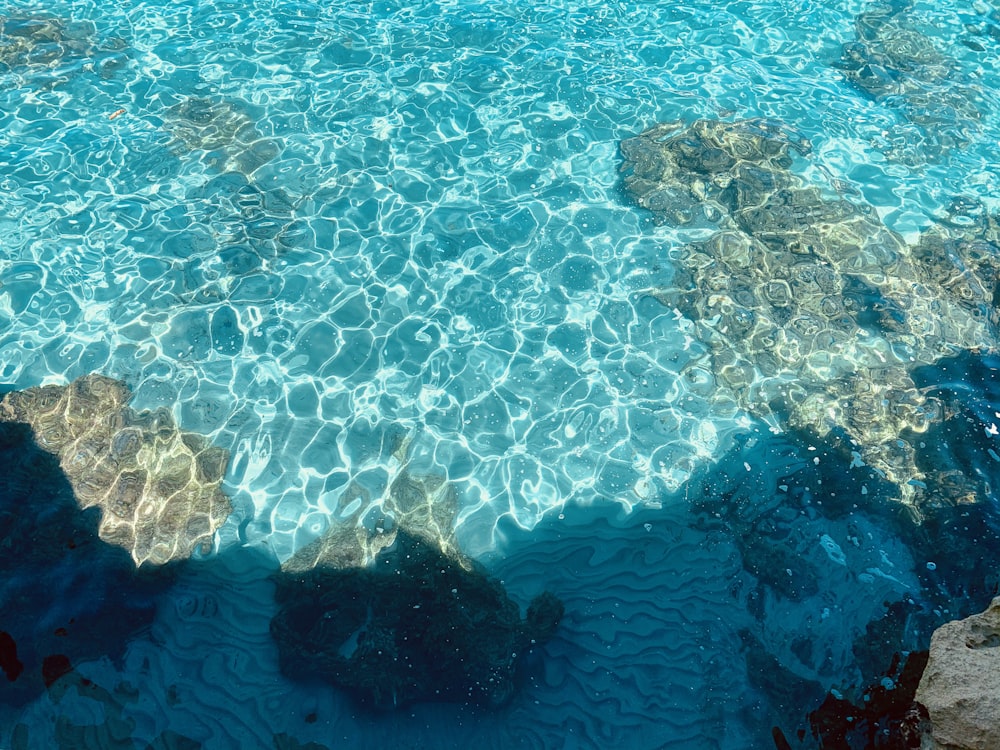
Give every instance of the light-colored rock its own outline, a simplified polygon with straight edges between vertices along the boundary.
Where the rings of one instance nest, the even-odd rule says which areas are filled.
[[[916,700],[927,708],[932,726],[932,742],[924,744],[925,750],[997,750],[1000,746],[1000,597],[997,597],[985,612],[942,625],[932,636],[929,660],[916,694]]]

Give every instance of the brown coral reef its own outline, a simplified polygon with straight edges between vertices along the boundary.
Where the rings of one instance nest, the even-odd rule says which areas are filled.
[[[56,455],[81,508],[99,507],[103,514],[99,528],[100,539],[127,549],[137,564],[161,564],[188,557],[195,548],[211,546],[213,535],[232,510],[230,502],[220,487],[228,462],[228,451],[212,446],[203,437],[179,430],[167,410],[137,412],[127,405],[132,394],[123,382],[98,375],[85,375],[67,386],[43,386],[7,394],[0,402],[0,422],[28,423],[39,446]]]

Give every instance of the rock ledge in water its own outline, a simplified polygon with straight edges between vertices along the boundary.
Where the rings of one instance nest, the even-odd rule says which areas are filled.
[[[1000,598],[996,598],[985,612],[942,625],[933,634],[930,647],[930,656],[916,695],[917,702],[925,706],[930,716],[933,740],[928,748],[935,750],[995,750],[1000,747]]]

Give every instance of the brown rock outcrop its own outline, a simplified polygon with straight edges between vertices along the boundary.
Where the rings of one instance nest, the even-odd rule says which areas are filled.
[[[923,746],[929,750],[995,750],[1000,747],[1000,597],[997,597],[985,612],[941,625],[932,636],[929,660],[916,694],[916,701],[927,708],[932,726],[932,741]]]

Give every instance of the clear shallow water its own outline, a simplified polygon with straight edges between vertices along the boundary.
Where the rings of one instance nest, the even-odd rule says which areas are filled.
[[[998,184],[997,42],[965,28],[987,24],[987,11],[917,4],[913,22],[954,60],[954,77],[974,81],[979,120],[961,124],[962,148],[945,148],[890,102],[867,98],[832,67],[865,5],[774,4],[436,3],[205,3],[191,6],[138,3],[46,5],[46,12],[93,25],[81,47],[54,63],[15,65],[0,77],[0,380],[16,389],[99,371],[129,382],[137,408],[168,406],[185,429],[205,434],[233,455],[226,483],[237,510],[219,535],[219,546],[264,545],[283,560],[340,519],[370,519],[402,467],[396,448],[408,438],[408,471],[445,475],[459,493],[458,538],[467,553],[499,565],[520,597],[550,585],[568,601],[569,619],[538,692],[517,708],[496,746],[589,747],[612,741],[631,747],[752,747],[771,728],[754,720],[739,631],[752,621],[745,596],[731,594],[743,550],[684,527],[694,482],[762,428],[709,387],[695,364],[704,351],[682,319],[644,293],[673,279],[669,252],[692,235],[657,226],[620,191],[618,142],[660,121],[767,117],[810,140],[817,179],[835,179],[845,195],[874,204],[889,226],[907,234],[923,228],[959,193],[991,201]],[[858,603],[858,574],[898,566],[888,597],[918,590],[912,556],[891,530],[869,532],[889,563],[858,558],[857,567],[794,608],[793,622],[832,606],[848,612],[837,627],[789,626],[803,637],[839,639],[829,670],[808,676],[833,684],[853,675],[849,643],[877,613]],[[213,724],[207,697],[180,719],[223,746],[236,746],[242,728],[283,702],[282,688]],[[202,638],[164,614],[158,636],[181,663],[194,663],[229,620],[211,618]],[[393,718],[378,728],[357,725],[323,693],[344,732],[386,732],[426,747],[452,746],[420,719]],[[494,720],[445,714],[437,728],[469,725],[470,737],[487,736]],[[815,526],[799,547],[828,557],[834,527]],[[225,646],[238,656],[266,639],[266,624]],[[201,695],[228,695],[233,682],[200,672]],[[263,597],[260,583],[232,606]],[[635,573],[647,543],[649,575]],[[139,644],[126,669],[142,669]],[[304,724],[293,735],[318,741]],[[531,700],[563,712],[532,711]]]

